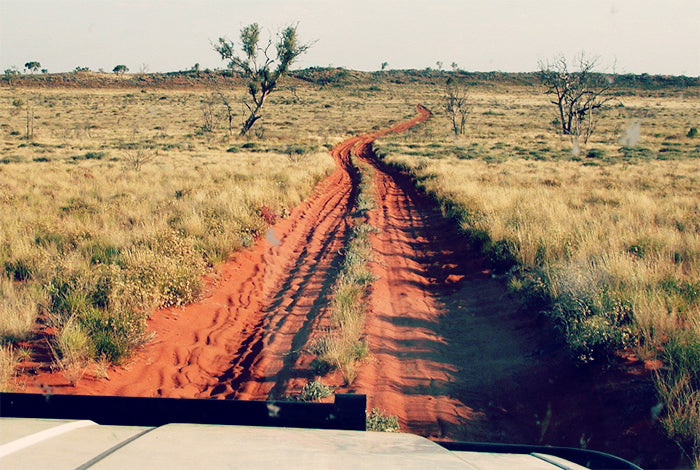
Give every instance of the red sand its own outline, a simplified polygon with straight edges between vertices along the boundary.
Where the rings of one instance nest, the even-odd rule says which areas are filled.
[[[416,190],[407,177],[384,167],[371,150],[371,141],[386,133],[403,131],[429,118],[431,112],[419,105],[417,117],[382,131],[346,140],[332,151],[338,167],[290,217],[274,226],[268,236],[217,268],[217,276],[208,283],[206,299],[181,309],[165,309],[154,313],[148,325],[155,337],[126,366],[109,369],[109,379],[99,378],[88,370],[76,386],[71,386],[63,374],[40,367],[35,375],[23,374],[25,391],[82,394],[253,399],[277,399],[296,392],[313,377],[309,364],[312,356],[304,351],[315,336],[329,326],[327,306],[334,277],[342,258],[352,203],[358,189],[348,160],[351,151],[376,168],[377,208],[370,213],[370,223],[380,229],[372,241],[376,259],[371,266],[378,278],[373,285],[365,333],[372,354],[351,387],[338,390],[367,394],[368,405],[398,416],[402,430],[434,437],[467,440],[581,446],[614,453],[650,467],[678,465],[678,451],[662,442],[660,428],[648,417],[655,402],[650,380],[641,361],[623,361],[607,370],[573,367],[536,315],[523,313],[504,287],[470,250],[452,222],[445,220],[428,197]]]

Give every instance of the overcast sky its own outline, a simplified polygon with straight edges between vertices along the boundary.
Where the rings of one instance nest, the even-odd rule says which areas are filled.
[[[447,68],[454,62],[468,71],[534,71],[538,62],[560,53],[570,57],[579,52],[600,57],[600,62],[611,72],[700,76],[700,0],[261,0],[0,0],[0,71],[15,65],[20,71],[27,61],[38,61],[50,72],[70,71],[79,66],[111,71],[116,64],[126,64],[131,71],[164,72],[188,69],[198,62],[202,68],[217,68],[225,66],[210,44],[222,35],[237,40],[241,27],[254,21],[273,32],[286,24],[298,22],[300,35],[303,41],[318,41],[295,65],[295,69],[311,66],[339,66],[359,70],[379,70],[382,61],[397,69],[435,67],[438,60]]]

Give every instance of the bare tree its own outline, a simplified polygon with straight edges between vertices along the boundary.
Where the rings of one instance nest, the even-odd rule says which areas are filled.
[[[223,60],[227,60],[229,69],[240,73],[247,81],[249,100],[244,100],[244,104],[250,113],[242,125],[240,135],[245,135],[255,123],[262,117],[260,111],[268,95],[273,92],[279,79],[288,72],[290,67],[297,57],[306,52],[313,44],[301,44],[297,41],[297,26],[288,26],[276,35],[278,40],[274,45],[275,52],[273,57],[272,52],[273,43],[270,38],[264,47],[259,47],[259,42],[261,29],[256,22],[243,28],[240,35],[242,55],[237,53],[233,42],[225,38],[219,38],[218,44],[213,45]]]
[[[229,137],[233,134],[233,119],[235,115],[233,108],[233,104],[228,98],[222,91],[216,91],[223,104],[225,108],[226,112],[226,118],[228,125],[228,133]]]
[[[546,94],[555,95],[551,102],[557,106],[559,125],[563,134],[571,136],[573,144],[577,149],[581,135],[586,143],[594,131],[598,116],[597,112],[613,99],[611,92],[614,82],[609,76],[596,72],[597,59],[588,57],[582,53],[575,60],[577,70],[569,71],[567,59],[562,56],[558,56],[551,62],[544,63],[540,61],[538,76],[542,83],[547,87]]]
[[[157,154],[153,152],[153,150],[145,148],[135,148],[129,150],[125,152],[124,156],[124,160],[127,165],[132,169],[136,171],[140,171],[143,165],[146,163],[152,162],[156,157]]]
[[[447,114],[451,120],[453,131],[457,137],[463,134],[466,121],[466,117],[469,111],[468,94],[467,86],[461,81],[453,77],[449,77],[446,82],[444,97],[444,104]]]

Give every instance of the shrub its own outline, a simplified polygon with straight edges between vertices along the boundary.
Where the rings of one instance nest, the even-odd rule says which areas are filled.
[[[68,366],[76,364],[83,363],[94,356],[94,346],[84,327],[80,323],[77,319],[73,318],[66,322],[56,337],[55,344],[59,358],[64,366]]]
[[[643,147],[622,147],[620,150],[624,159],[627,160],[650,160],[655,158],[654,152],[650,149]]]
[[[482,249],[488,261],[494,268],[498,272],[502,273],[507,271],[517,264],[517,247],[515,242],[507,239],[504,239],[485,245]]]
[[[6,260],[4,264],[5,272],[15,281],[21,282],[30,279],[36,271],[35,262],[27,257],[18,258]]]
[[[552,269],[548,276],[552,303],[552,307],[548,314],[563,333],[570,350],[576,360],[584,363],[605,358],[617,350],[627,345],[632,337],[629,328],[632,312],[630,303],[619,299],[609,291],[609,283],[602,269],[592,263],[581,265],[573,264]]]
[[[688,138],[694,138],[698,135],[698,131],[696,127],[691,127],[688,132],[687,135]]]
[[[370,413],[367,414],[366,423],[366,430],[376,432],[395,432],[399,431],[398,417],[394,415],[385,415],[382,411],[377,408],[373,408]]]
[[[586,158],[593,159],[603,159],[607,156],[607,152],[603,149],[597,149],[593,148],[587,153]]]
[[[94,345],[94,357],[103,357],[113,363],[119,364],[128,356],[133,347],[141,343],[145,336],[145,316],[137,313],[120,311],[110,313],[102,310],[93,310],[80,320],[91,337]]]
[[[519,294],[519,298],[525,308],[538,311],[551,307],[552,300],[550,290],[542,270],[533,271],[533,272],[521,270],[509,279],[509,288]]]
[[[122,264],[120,256],[121,252],[120,248],[112,244],[103,242],[93,242],[84,246],[83,250],[89,258],[91,264],[104,264],[102,265],[116,264],[120,265]]]
[[[324,384],[319,380],[315,380],[315,381],[307,383],[303,388],[298,398],[301,401],[317,401],[330,396],[333,395],[333,388]]]

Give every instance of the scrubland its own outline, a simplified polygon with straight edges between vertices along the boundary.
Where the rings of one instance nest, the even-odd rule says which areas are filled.
[[[53,333],[56,362],[67,363],[103,358],[118,362],[148,336],[143,323],[154,307],[190,302],[201,294],[202,276],[237,249],[247,245],[311,191],[315,183],[334,167],[326,150],[349,135],[372,130],[413,115],[418,102],[433,110],[434,118],[404,134],[386,136],[376,143],[377,153],[388,163],[407,170],[462,228],[468,240],[479,248],[531,312],[542,312],[556,325],[576,361],[607,362],[621,355],[634,355],[653,369],[664,410],[660,415],[671,437],[697,456],[700,452],[700,170],[700,139],[690,131],[700,125],[697,87],[647,89],[623,88],[613,105],[604,111],[589,143],[574,153],[569,139],[556,133],[554,109],[537,85],[480,81],[469,89],[470,112],[464,136],[455,137],[441,107],[443,77],[414,82],[366,76],[321,84],[289,79],[267,105],[263,126],[251,139],[234,138],[244,113],[238,101],[244,89],[225,90],[0,88],[0,205],[0,292],[0,336],[4,344],[0,364],[26,354],[21,345],[36,332],[37,320]],[[234,104],[232,133],[220,93]]]
[[[681,90],[666,96],[620,96],[615,105],[601,116],[597,131],[587,146],[576,155],[568,138],[555,134],[551,123],[554,109],[544,97],[513,89],[488,93],[473,89],[466,136],[454,138],[445,116],[436,116],[426,127],[410,135],[385,138],[376,145],[384,160],[411,173],[419,184],[440,203],[445,214],[453,218],[531,310],[542,312],[553,321],[577,362],[584,363],[634,355],[654,371],[660,398],[665,407],[662,419],[670,435],[698,458],[700,429],[700,141],[690,129],[699,127],[697,98]]]
[[[0,337],[4,343],[19,345],[34,336],[37,322],[54,334],[50,349],[60,367],[102,358],[115,363],[126,359],[133,347],[148,339],[143,322],[156,307],[181,305],[199,298],[203,276],[241,247],[249,246],[276,218],[283,217],[312,190],[316,182],[335,167],[320,139],[301,133],[266,140],[266,144],[229,138],[227,129],[212,126],[203,130],[210,94],[164,91],[157,94],[103,90],[2,90],[3,114],[10,118],[2,123],[3,148],[0,169],[0,200],[3,207],[0,217],[0,290]],[[34,138],[26,139],[27,105],[33,111]]]

